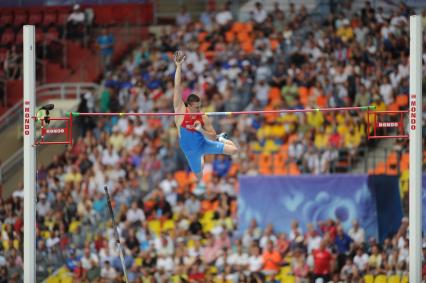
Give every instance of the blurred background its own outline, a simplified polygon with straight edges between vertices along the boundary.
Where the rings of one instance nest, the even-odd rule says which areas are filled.
[[[203,183],[198,184],[179,148],[174,120],[168,117],[73,117],[73,145],[37,146],[37,282],[122,282],[122,272],[103,190],[108,184],[125,251],[125,262],[132,282],[408,282],[408,139],[367,140],[373,129],[367,128],[368,117],[365,111],[339,111],[236,116],[212,119],[217,132],[227,132],[241,150],[236,156],[205,156]],[[407,110],[409,82],[409,14],[425,14],[426,1],[373,0],[369,1],[330,0],[281,1],[159,0],[92,0],[70,1],[46,0],[0,1],[0,185],[0,282],[22,282],[23,244],[22,25],[36,25],[36,51],[37,105],[55,104],[51,117],[65,117],[67,111],[92,112],[172,112],[174,67],[173,52],[183,50],[187,58],[183,66],[183,98],[194,92],[201,97],[204,111],[236,111],[364,106],[373,105],[378,110]],[[382,122],[406,122],[398,114],[379,117]],[[380,129],[377,134],[407,134],[394,129]],[[65,141],[64,135],[50,135],[45,140]],[[52,121],[49,127],[65,127],[60,121]]]

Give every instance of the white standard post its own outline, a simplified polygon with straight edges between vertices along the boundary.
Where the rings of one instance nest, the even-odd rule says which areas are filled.
[[[421,282],[422,276],[422,271],[421,267],[422,259],[422,41],[422,17],[417,15],[410,16],[410,58],[409,62],[410,66],[409,93],[410,91],[409,120],[409,126],[410,130],[409,139],[409,282]]]
[[[35,165],[36,157],[36,153],[34,145],[35,127],[35,122],[33,118],[35,115],[34,111],[35,107],[35,27],[30,25],[25,25],[23,29],[23,81],[24,85],[23,116],[24,155],[24,282],[29,283],[36,282],[35,266],[36,254],[36,241],[35,237],[36,219],[35,199],[36,193],[36,170]]]

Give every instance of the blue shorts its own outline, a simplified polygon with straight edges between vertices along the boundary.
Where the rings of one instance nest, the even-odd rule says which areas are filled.
[[[195,174],[202,172],[202,159],[203,155],[208,154],[222,154],[224,149],[224,143],[207,139],[200,133],[196,131],[190,131],[186,129],[181,127],[180,130],[180,136],[179,140],[180,146],[185,155],[191,169]]]

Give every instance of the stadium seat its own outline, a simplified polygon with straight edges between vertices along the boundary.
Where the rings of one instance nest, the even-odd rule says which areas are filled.
[[[366,274],[365,276],[364,274],[364,282],[367,283],[374,283],[374,276],[370,274]]]
[[[12,29],[8,28],[3,33],[1,37],[0,44],[3,46],[8,46],[14,43],[15,37],[15,35]]]
[[[292,175],[300,175],[300,170],[296,163],[295,162],[291,162],[289,168],[289,174]]]
[[[13,22],[13,14],[9,12],[5,12],[0,15],[0,26],[5,27],[3,26],[11,25]]]
[[[296,280],[295,276],[289,275],[285,275],[287,276],[282,276],[280,281],[282,282],[280,283],[295,283],[296,281]]]
[[[387,283],[387,276],[385,275],[377,275],[375,278],[374,283]]]
[[[402,95],[397,95],[396,98],[396,102],[400,109],[402,109],[408,106],[409,100],[408,95],[404,94]]]
[[[265,175],[270,175],[272,172],[272,155],[267,153],[263,153],[259,155],[258,160],[259,173]]]
[[[13,24],[15,27],[20,28],[25,24],[27,24],[28,16],[26,12],[22,11],[16,13],[15,16]]]
[[[33,12],[35,13],[30,13],[28,20],[28,24],[33,25],[38,25],[42,23],[43,17],[42,13],[40,12]]]
[[[69,13],[65,12],[60,12],[57,17],[57,19],[56,23],[61,26],[65,25],[67,22],[69,15]]]
[[[57,21],[57,16],[56,12],[45,12],[43,19],[43,26],[47,27],[48,26],[56,23]]]
[[[7,52],[7,48],[0,48],[0,63],[4,62],[5,58],[6,60]]]
[[[289,170],[287,170],[286,162],[287,160],[288,155],[287,151],[280,151],[280,152],[274,155],[273,162],[273,171],[274,175],[283,175],[287,174]]]
[[[401,279],[400,276],[396,275],[391,275],[393,276],[388,277],[388,283],[400,283]]]
[[[173,230],[175,227],[175,223],[174,221],[169,219],[170,220],[166,220],[163,224],[162,227],[162,231],[166,231]]]
[[[159,235],[161,231],[161,222],[158,220],[152,220],[148,222],[148,226],[151,232],[156,233],[154,234]]]
[[[17,33],[16,36],[15,41],[15,45],[21,46],[23,43],[23,31],[22,33],[21,31]]]

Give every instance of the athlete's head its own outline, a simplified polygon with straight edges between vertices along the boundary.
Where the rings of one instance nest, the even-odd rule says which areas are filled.
[[[201,102],[200,97],[194,94],[190,94],[187,99],[185,103],[185,104],[188,108],[189,112],[193,113],[197,113],[200,112],[201,108]]]

